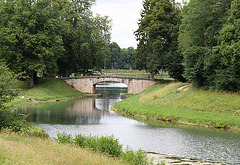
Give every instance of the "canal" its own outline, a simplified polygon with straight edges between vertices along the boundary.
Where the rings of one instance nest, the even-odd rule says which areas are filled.
[[[33,122],[38,126],[42,128],[52,137],[56,137],[57,133],[65,132],[65,133],[74,135],[78,134],[91,135],[114,135],[120,142],[125,147],[129,146],[135,150],[141,149],[150,152],[154,152],[164,154],[173,154],[182,157],[195,157],[203,161],[218,162],[225,164],[240,164],[240,133],[228,131],[193,127],[172,125],[168,125],[164,123],[153,124],[149,124],[141,122],[118,115],[114,112],[110,111],[110,107],[115,103],[121,100],[120,97],[121,94],[127,93],[127,87],[123,84],[110,82],[107,82],[96,85],[96,93],[100,93],[104,96],[100,98],[92,98],[76,99],[64,101],[44,103],[21,107],[17,110],[22,113],[29,114],[28,120]]]

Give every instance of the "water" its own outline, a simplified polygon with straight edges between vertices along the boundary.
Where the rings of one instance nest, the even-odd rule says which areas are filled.
[[[38,126],[42,128],[52,137],[56,137],[57,133],[62,132],[74,135],[79,134],[90,135],[114,135],[120,142],[124,147],[129,146],[135,150],[142,149],[149,152],[155,152],[163,154],[172,154],[184,157],[196,157],[204,161],[219,162],[226,164],[240,164],[240,133],[227,131],[192,127],[161,124],[155,125],[148,124],[120,116],[109,110],[113,104],[121,100],[120,97],[121,94],[127,93],[127,88],[122,86],[121,84],[109,83],[97,85],[96,92],[104,94],[102,98],[93,99],[89,98],[64,101],[39,104],[19,108],[19,111],[23,113],[31,113],[28,120],[33,122]]]

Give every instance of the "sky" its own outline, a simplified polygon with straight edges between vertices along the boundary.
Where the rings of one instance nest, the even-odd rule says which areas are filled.
[[[137,30],[138,26],[137,23],[140,18],[140,12],[142,8],[142,0],[96,0],[96,4],[92,7],[92,11],[95,13],[99,14],[102,16],[108,16],[112,21],[112,27],[111,34],[112,32],[111,38],[111,42],[115,42],[122,48],[134,47],[135,49],[137,46],[137,42],[133,33]],[[176,2],[181,2],[181,0],[176,0]]]

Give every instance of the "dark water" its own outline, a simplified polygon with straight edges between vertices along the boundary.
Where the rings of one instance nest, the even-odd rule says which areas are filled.
[[[68,134],[103,135],[113,135],[118,138],[120,142],[125,147],[128,145],[135,150],[142,149],[149,152],[155,152],[163,154],[172,154],[185,157],[196,157],[201,160],[215,162],[220,162],[226,164],[240,164],[240,133],[227,131],[201,128],[169,125],[163,124],[153,125],[140,122],[120,116],[109,110],[112,105],[120,100],[120,94],[127,93],[127,87],[122,88],[120,84],[108,83],[110,84],[99,84],[96,90],[97,93],[103,93],[103,98],[92,99],[88,98],[57,102],[38,104],[20,108],[19,111],[23,113],[30,113],[29,120],[33,122],[38,126],[42,128],[52,137],[56,137],[58,132],[64,132]]]

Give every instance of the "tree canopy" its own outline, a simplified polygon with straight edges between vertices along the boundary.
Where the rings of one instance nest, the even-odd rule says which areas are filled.
[[[223,41],[221,36],[222,30],[229,16],[229,11],[231,4],[231,0],[191,0],[183,9],[183,16],[182,23],[180,29],[180,35],[179,40],[180,50],[184,57],[184,68],[185,70],[184,75],[194,86],[199,87],[203,87],[207,89],[218,89],[220,90],[224,88],[218,88],[216,83],[220,78],[223,83],[226,79],[220,76],[226,71],[220,73],[218,69],[219,65],[219,53],[218,49],[219,45]]]
[[[111,22],[107,16],[102,17],[98,15],[94,17],[90,9],[93,1],[86,0],[85,5],[80,4],[76,2],[74,3],[68,3],[68,7],[64,4],[64,9],[66,19],[65,22],[67,25],[62,33],[65,51],[63,56],[59,58],[58,62],[59,70],[59,74],[63,76],[68,76],[72,73],[79,74],[87,74],[89,69],[94,69],[98,70],[103,67],[106,54],[109,54],[108,46],[110,43],[110,38]],[[74,10],[76,6],[78,6],[79,12]],[[84,1],[81,2],[84,4]]]
[[[135,49],[132,47],[124,48],[120,48],[120,47],[116,42],[112,42],[109,46],[110,53],[109,55],[109,59],[107,59],[106,68],[107,69],[135,69],[135,59],[134,57],[135,53]]]
[[[16,73],[20,73],[30,79],[30,87],[34,86],[34,81],[36,77],[51,76],[56,76],[57,74],[64,75],[74,73],[84,72],[89,69],[100,69],[103,65],[104,57],[109,48],[107,46],[110,42],[110,34],[109,30],[111,29],[110,22],[107,17],[98,16],[94,17],[90,9],[95,0],[89,0],[71,1],[65,0],[61,1],[47,0],[19,0],[15,1],[7,0],[1,0],[0,11],[1,20],[0,21],[0,56],[5,62],[9,63],[9,68]]]
[[[58,4],[50,0],[31,1],[23,0],[19,0],[17,1],[1,1],[1,5],[0,14],[1,18],[0,25],[0,37],[1,35],[0,44],[0,55],[6,62],[10,64],[9,66],[13,71],[17,73],[24,72],[24,74],[28,75],[30,79],[30,86],[32,87],[34,84],[34,76],[37,75],[44,75],[42,74],[50,75],[56,72],[57,68],[56,61],[63,52],[64,51],[62,38],[60,33],[61,29],[61,22],[59,18],[60,12],[58,9]]]
[[[165,0],[143,0],[143,9],[141,13],[141,17],[138,24],[139,28],[135,31],[135,35],[137,39],[138,43],[136,54],[136,66],[139,70],[144,69],[149,72],[152,73],[152,77],[161,70],[165,70],[174,69],[173,67],[168,67],[172,57],[178,56],[177,50],[178,30],[180,25],[181,13],[179,4],[175,3],[175,1]],[[176,62],[180,64],[182,62]]]
[[[212,57],[210,59],[210,65],[214,68],[215,74],[213,81],[215,88],[219,90],[232,91],[236,92],[240,90],[240,37],[239,39],[240,33],[240,29],[239,25],[240,21],[240,1],[238,0],[234,0],[231,7],[230,11],[230,15],[228,18],[221,31],[220,30],[219,44],[218,46],[214,48]]]

